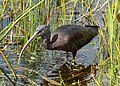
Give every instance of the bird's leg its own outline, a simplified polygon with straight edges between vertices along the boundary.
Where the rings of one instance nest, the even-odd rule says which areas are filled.
[[[66,58],[68,62],[68,56],[69,56],[67,51],[66,54]]]
[[[72,52],[73,61],[74,59],[75,61],[75,57],[77,52],[76,51]]]

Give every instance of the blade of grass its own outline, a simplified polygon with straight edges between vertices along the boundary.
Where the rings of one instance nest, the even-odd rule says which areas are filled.
[[[74,13],[74,9],[72,11],[72,14],[70,18],[69,23],[73,22],[72,21],[72,20]],[[75,0],[74,3],[74,8],[76,7],[76,2],[77,4],[78,0]]]
[[[44,0],[41,1],[35,5],[33,6],[28,8],[28,9],[26,9],[25,12],[20,14],[20,16],[17,19],[14,20],[14,22],[10,23],[11,25],[9,27],[8,26],[5,29],[9,29],[5,32],[5,34],[0,38],[0,43],[4,38],[10,31],[12,28],[16,23],[19,22],[26,14],[28,14],[31,10],[35,9],[37,6],[39,6]],[[3,30],[5,30],[3,29]]]
[[[65,4],[65,0],[61,0],[62,10],[62,25],[66,24],[65,23],[66,17],[66,13]]]
[[[60,86],[65,86],[64,80],[62,78],[60,70],[59,72],[59,76],[60,82]]]
[[[61,86],[59,85],[61,84],[53,80],[51,80],[41,75],[40,74],[41,77],[53,85],[57,86]]]
[[[17,77],[15,72],[12,66],[9,61],[4,54],[0,48],[0,53],[3,57],[6,62],[10,68],[13,74],[15,82],[17,79]]]
[[[28,39],[28,35],[27,33],[27,29],[26,25],[27,27],[27,22],[25,17],[24,16],[23,21],[24,27],[23,25],[24,31],[25,33],[26,34],[27,34],[27,35],[26,35],[25,36],[24,41],[24,45],[27,41]],[[25,1],[21,1],[23,2],[22,10],[23,8],[23,14],[25,10]],[[25,14],[25,16],[26,16],[26,15]]]
[[[112,52],[113,52],[112,48],[112,44],[113,32],[113,22],[111,9],[110,2],[108,2],[108,18],[107,22],[108,26],[108,38],[109,52],[111,60],[111,67],[110,74],[110,78],[111,82],[110,80],[110,86],[112,86],[112,82],[113,74],[113,59]]]
[[[6,0],[5,3],[2,4],[4,5],[1,13],[0,20],[1,22],[2,17],[3,17],[8,4],[9,3],[8,0]]]
[[[15,84],[9,77],[1,67],[0,69],[1,71],[7,78],[12,84],[14,86],[15,86]]]

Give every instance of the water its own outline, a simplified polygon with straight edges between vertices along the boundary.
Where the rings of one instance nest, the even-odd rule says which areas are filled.
[[[27,48],[25,51],[22,58],[21,57],[21,61],[20,65],[17,64],[18,60],[19,50],[17,51],[11,51],[16,49],[16,47],[14,44],[13,46],[9,46],[7,50],[3,53],[8,56],[5,57],[8,57],[9,60],[15,70],[15,71],[18,76],[23,76],[21,75],[26,76],[22,78],[19,77],[18,81],[18,85],[20,85],[20,83],[25,84],[30,84],[28,80],[26,80],[26,77],[28,78],[36,84],[39,85],[42,81],[43,80],[40,75],[46,76],[46,78],[48,74],[50,75],[52,71],[54,71],[56,69],[60,68],[66,61],[66,53],[63,51],[52,51],[46,50],[42,52],[41,51],[38,47],[37,52],[36,51],[32,52],[30,52]],[[97,51],[99,47],[98,40],[98,36],[96,37],[92,40],[95,44],[96,45],[91,45],[90,43],[85,46],[77,52],[76,59],[76,63],[85,65],[85,67],[86,67],[91,64],[93,64],[95,63],[94,60],[96,57]],[[0,67],[4,69],[5,69],[6,73],[11,74],[11,72],[8,67],[5,61],[2,57],[1,55],[0,58]],[[69,53],[70,55],[69,59],[72,59],[71,54],[72,53]],[[93,86],[92,84],[91,86]],[[34,71],[36,72],[33,72]]]
[[[43,79],[42,79],[40,75],[42,75],[46,77],[51,74],[51,72],[59,68],[66,62],[66,57],[65,59],[66,53],[63,51],[54,51],[44,50],[40,48],[37,48],[37,50],[33,52],[30,51],[29,48],[26,49],[24,53],[22,59],[21,57],[21,62],[18,66],[18,59],[19,53],[21,49],[21,46],[19,45],[8,45],[8,47],[4,52],[4,53],[12,65],[15,70],[16,73],[18,77],[17,84],[17,86],[24,85],[37,85],[39,86],[42,82]],[[90,43],[85,46],[78,51],[77,53],[75,62],[78,64],[81,64],[85,66],[86,67],[90,65],[90,64],[94,64],[99,61],[98,60],[98,58],[97,58],[95,63],[94,60],[96,57],[96,56],[99,46],[98,36],[91,41],[94,41],[95,45],[91,45]],[[3,70],[4,69],[7,74],[11,74],[11,71],[5,61],[1,55],[0,56],[0,66]],[[3,28],[7,26],[11,19],[6,20],[5,18],[1,24],[3,24],[2,27]],[[0,82],[2,86],[5,83],[2,80],[2,78],[0,78],[1,80]],[[7,45],[0,44],[0,47],[4,47]],[[5,79],[6,85],[9,85],[8,81],[6,80]],[[95,83],[91,84],[90,82],[89,86],[93,86],[94,84]],[[70,58],[68,59],[72,59],[72,58],[70,53]],[[78,22],[75,24],[80,24],[80,22]],[[37,47],[39,47],[38,45]],[[9,36],[8,37],[9,39]]]

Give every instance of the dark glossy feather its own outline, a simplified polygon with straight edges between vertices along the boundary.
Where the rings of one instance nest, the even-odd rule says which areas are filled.
[[[93,34],[91,29],[93,28],[89,28],[76,25],[65,25],[60,27],[59,27],[52,33],[51,37],[50,48],[48,49],[55,50],[63,50],[68,52],[72,52],[76,51],[91,41],[92,38],[98,34],[98,32],[96,28],[95,27],[96,31],[95,34],[94,32]]]
[[[42,40],[44,48],[48,49],[49,50],[61,50],[66,51],[67,55],[66,53],[66,57],[68,60],[68,52],[72,52],[73,58],[73,60],[76,55],[77,50],[78,50],[91,41],[93,37],[94,38],[98,33],[98,26],[87,26],[83,27],[79,25],[65,25],[58,27],[51,35],[51,32],[48,26],[44,25],[42,25],[40,26],[36,29],[36,31],[33,35],[27,42],[21,51],[19,58],[20,58],[23,52],[30,42],[34,40],[36,37],[41,36],[42,38]]]

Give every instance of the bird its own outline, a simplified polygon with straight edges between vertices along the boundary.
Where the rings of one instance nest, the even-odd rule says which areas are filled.
[[[42,44],[45,49],[52,50],[61,50],[66,52],[66,58],[68,61],[68,52],[71,52],[72,53],[72,57],[74,60],[77,53],[77,51],[90,42],[94,37],[98,35],[98,30],[99,26],[92,26],[86,25],[88,26],[72,25],[73,24],[68,25],[64,25],[60,26],[52,32],[51,33],[50,26],[44,24],[44,25],[39,26],[36,28],[36,32],[33,35],[27,42],[22,49],[19,56],[19,60],[21,57],[23,52],[30,43],[32,41],[38,37],[41,36],[42,40]]]

